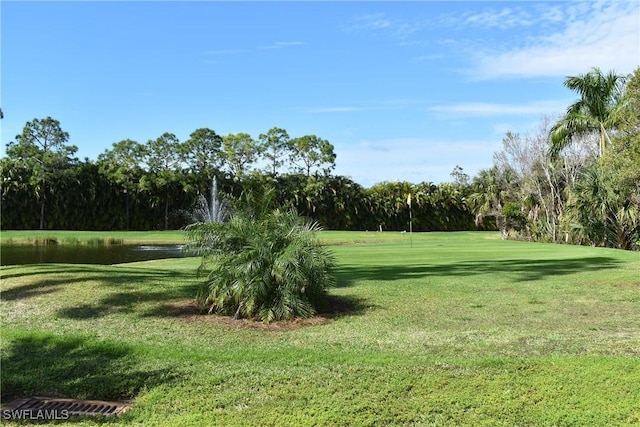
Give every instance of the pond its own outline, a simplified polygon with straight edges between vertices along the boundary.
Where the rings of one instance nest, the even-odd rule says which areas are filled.
[[[47,263],[96,264],[106,265],[169,258],[176,258],[185,256],[181,245],[36,245],[17,245],[3,244],[0,250],[0,265],[15,265]]]

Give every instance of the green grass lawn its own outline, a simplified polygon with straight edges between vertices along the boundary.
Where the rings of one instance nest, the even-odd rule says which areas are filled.
[[[449,425],[453,426],[636,425],[640,423],[640,254],[607,249],[501,241],[495,233],[424,233],[324,232],[320,235],[339,260],[338,286],[330,291],[335,311],[314,319],[264,325],[196,314],[191,303],[200,279],[194,274],[199,260],[188,258],[106,266],[80,265],[3,266],[0,311],[2,346],[2,402],[34,395],[133,401],[133,409],[119,418],[75,420],[72,425],[128,424],[172,426],[244,425]]]

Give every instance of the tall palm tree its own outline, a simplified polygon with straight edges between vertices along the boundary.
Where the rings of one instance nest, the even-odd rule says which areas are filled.
[[[567,77],[563,85],[576,92],[580,95],[580,99],[569,106],[564,116],[551,128],[550,133],[552,145],[551,151],[553,155],[557,155],[560,151],[570,143],[573,137],[594,133],[599,134],[599,152],[601,157],[607,147],[611,142],[608,131],[616,128],[618,124],[614,112],[621,100],[626,78],[611,71],[605,75],[600,69],[594,67],[591,71],[583,75]]]

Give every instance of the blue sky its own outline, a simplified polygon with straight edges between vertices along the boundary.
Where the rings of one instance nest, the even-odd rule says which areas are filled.
[[[471,176],[490,165],[506,131],[525,133],[535,129],[543,116],[557,117],[576,97],[562,85],[565,76],[585,73],[594,66],[627,74],[640,65],[640,1],[582,2],[461,2],[146,2],[22,2],[5,0],[0,3],[2,25],[1,104],[5,117],[1,122],[2,151],[29,120],[51,116],[71,135],[69,143],[79,146],[78,157],[94,159],[115,142],[128,138],[144,143],[170,131],[184,141],[196,128],[209,127],[221,135],[245,131],[255,137],[273,127],[285,128],[292,137],[314,134],[333,142],[337,156],[336,174],[349,176],[363,186],[393,180],[445,182],[457,164]]]

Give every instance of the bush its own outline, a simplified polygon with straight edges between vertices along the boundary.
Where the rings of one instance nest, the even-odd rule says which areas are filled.
[[[327,289],[336,283],[334,276],[335,260],[330,252],[318,242],[316,234],[321,228],[317,223],[306,220],[293,211],[284,212],[278,209],[257,217],[245,212],[234,214],[227,223],[198,223],[187,227],[187,233],[192,243],[188,246],[203,256],[201,268],[209,271],[207,279],[197,294],[197,303],[210,313],[233,315],[235,319],[243,317],[261,320],[265,322],[288,319],[295,317],[311,317],[325,300]]]
[[[507,202],[504,206],[502,210],[502,214],[507,221],[507,225],[509,229],[513,229],[519,231],[523,229],[527,221],[526,217],[523,213],[520,207],[517,203]]]

